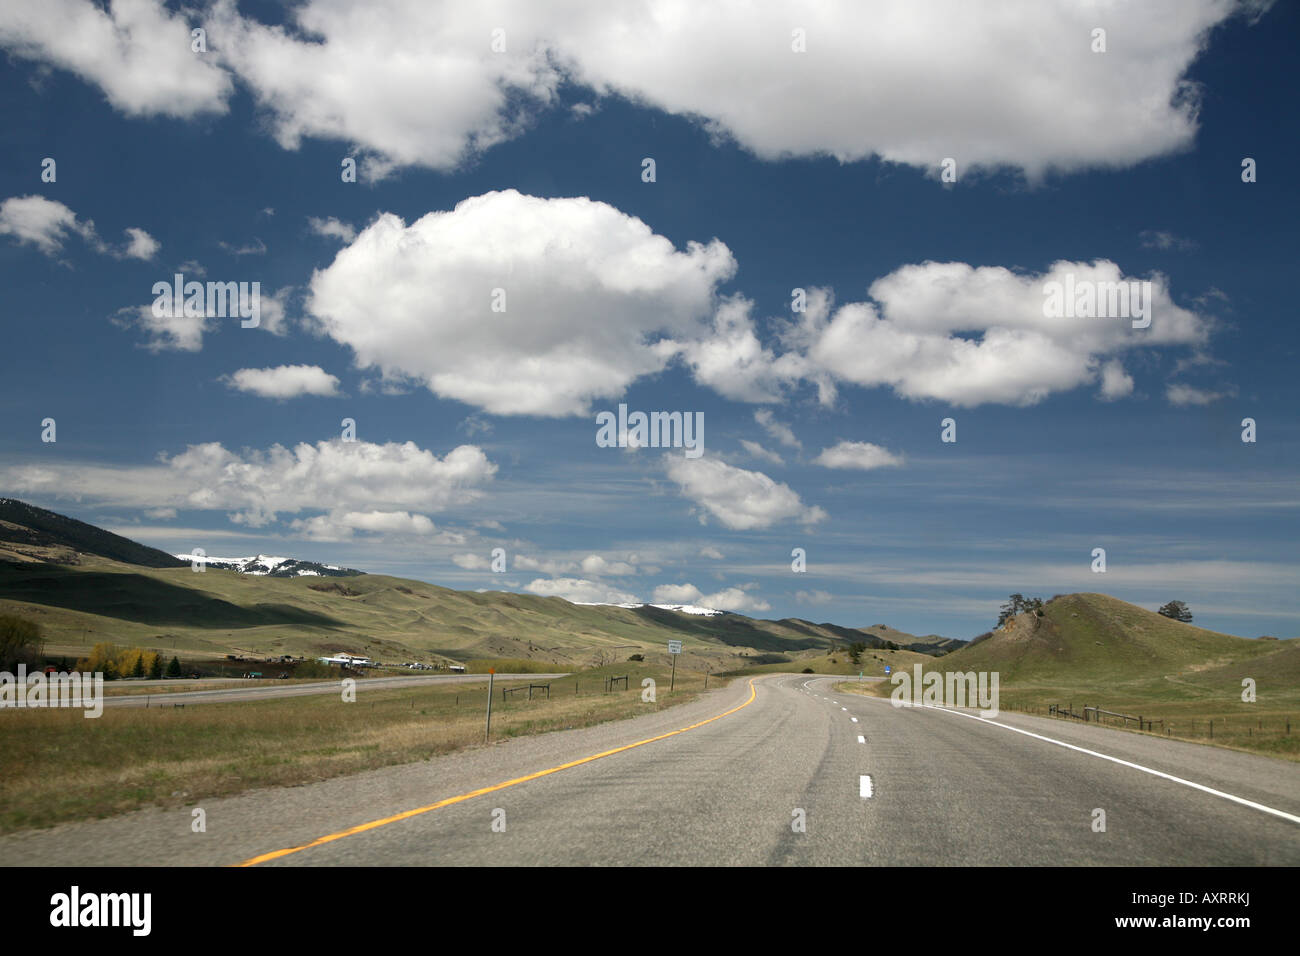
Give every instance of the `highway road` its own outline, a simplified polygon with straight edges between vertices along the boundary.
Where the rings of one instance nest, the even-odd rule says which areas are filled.
[[[931,708],[894,708],[888,701],[833,691],[838,678],[781,675],[740,681],[681,706],[595,727],[511,740],[415,764],[292,788],[260,791],[204,803],[208,832],[191,833],[191,807],[139,811],[122,817],[0,837],[0,860],[7,864],[332,865],[1089,865],[1300,865],[1300,766],[1290,762],[1051,719],[1005,714],[995,720]],[[1105,810],[1105,831],[1095,830],[1096,810]]]
[[[271,684],[261,683],[234,687],[140,695],[104,696],[104,707],[166,707],[178,704],[204,704],[340,693],[341,683],[339,678],[320,682]],[[368,690],[397,689],[414,686],[462,683],[487,683],[487,674],[458,674],[363,678],[356,679],[356,688],[358,695]],[[566,677],[566,673],[547,674],[496,674],[496,680],[514,680],[521,679],[546,680]]]

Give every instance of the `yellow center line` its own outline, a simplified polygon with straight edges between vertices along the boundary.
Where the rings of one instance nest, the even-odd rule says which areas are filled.
[[[679,735],[717,721],[738,711],[752,703],[756,699],[755,678],[749,680],[750,696],[744,702],[725,712],[682,728],[526,775],[439,801],[435,803],[362,824],[318,838],[306,844],[268,852],[233,865],[239,867],[249,867],[280,858],[449,806],[592,762],[606,757]]]

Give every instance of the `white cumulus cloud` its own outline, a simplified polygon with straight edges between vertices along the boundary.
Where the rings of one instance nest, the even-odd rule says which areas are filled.
[[[420,381],[438,396],[459,400],[492,413],[555,416],[586,414],[592,399],[618,396],[636,378],[663,370],[671,354],[671,343],[653,341],[657,335],[697,336],[712,308],[715,285],[732,275],[736,262],[722,242],[690,243],[684,253],[638,219],[591,199],[540,199],[509,190],[464,200],[453,211],[429,213],[409,226],[395,215],[383,214],[312,278],[309,308],[326,334],[353,350],[359,367],[380,369],[386,377]]]
[[[937,400],[968,408],[987,403],[1030,406],[1055,393],[1099,381],[1102,363],[1125,351],[1147,347],[1200,347],[1208,340],[1213,322],[1174,303],[1162,275],[1151,275],[1150,327],[1133,329],[1131,318],[1046,318],[1044,289],[1049,282],[1095,283],[1144,281],[1125,276],[1114,262],[1100,260],[1090,263],[1059,261],[1043,274],[1023,274],[1001,267],[973,267],[964,263],[926,263],[905,266],[874,282],[870,288],[871,302],[845,304],[828,317],[810,310],[804,320],[809,360],[837,380],[866,387],[887,386],[908,400]],[[1120,387],[1112,369],[1111,388]]]
[[[84,0],[44,0],[34,3],[0,3],[0,45],[21,57],[63,68],[100,87],[109,102],[127,115],[184,117],[226,111],[225,101],[233,89],[232,77],[218,65],[215,55],[192,52],[191,30],[201,24],[184,13],[170,11],[157,0],[118,0],[106,5]]]
[[[237,390],[267,398],[284,399],[306,395],[321,396],[333,396],[338,394],[339,379],[317,366],[293,365],[257,369],[251,368],[240,369],[224,379],[228,385]]]
[[[904,462],[902,456],[895,454],[880,446],[865,442],[841,441],[834,446],[824,449],[812,462],[823,467],[869,470],[883,467],[898,466]]]
[[[678,585],[661,585],[653,591],[653,603],[668,604],[686,604],[739,613],[765,612],[771,609],[770,603],[749,593],[747,589],[753,586],[725,588],[716,592],[706,594],[692,584],[686,583]]]
[[[641,603],[636,596],[601,583],[579,578],[557,578],[555,579],[537,579],[526,585],[524,589],[534,594],[545,596],[557,596],[574,603],[636,604]]]
[[[748,530],[768,527],[779,522],[790,520],[812,523],[825,519],[826,514],[820,507],[804,505],[798,494],[787,485],[775,481],[763,473],[744,469],[710,458],[689,459],[669,457],[666,466],[669,477],[680,486],[683,495],[698,505],[728,528],[736,530]]]
[[[1006,0],[994,9],[964,0],[841,0],[764,5],[742,0],[614,0],[599,4],[445,0],[379,0],[361,7],[332,0],[307,0],[288,9],[288,26],[263,24],[233,0],[217,0],[206,17],[211,52],[190,52],[190,19],[155,0],[118,0],[106,10],[87,0],[0,6],[0,44],[25,57],[73,71],[102,88],[110,102],[127,113],[183,116],[224,109],[235,76],[250,91],[282,148],[294,149],[305,136],[356,144],[372,177],[404,164],[448,170],[494,145],[520,135],[554,104],[564,82],[599,97],[613,94],[694,120],[765,159],[826,155],[846,162],[871,157],[933,170],[946,156],[956,159],[961,176],[976,168],[1010,167],[1035,177],[1049,170],[1125,167],[1188,147],[1198,131],[1199,90],[1186,76],[1217,25],[1241,12],[1258,13],[1268,2],[1162,0],[1097,7],[1074,0]],[[1107,30],[1107,52],[1093,53],[1092,30],[1100,25]]]

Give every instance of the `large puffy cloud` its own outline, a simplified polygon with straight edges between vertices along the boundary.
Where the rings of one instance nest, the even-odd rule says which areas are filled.
[[[477,500],[498,469],[476,445],[459,445],[441,458],[411,442],[383,444],[335,440],[233,452],[218,443],[199,444],[150,466],[110,466],[75,463],[0,468],[0,486],[19,492],[145,508],[167,507],[231,512],[235,522],[258,527],[275,520],[278,513],[331,511],[331,522],[299,527],[308,534],[348,528],[373,531],[398,530],[427,534],[432,528],[420,514],[393,516],[391,512],[440,511]]]
[[[1196,90],[1181,78],[1205,44],[1207,30],[1243,6],[1227,0],[1172,0],[1104,6],[1065,0],[1014,0],[993,5],[956,0],[757,4],[742,0],[630,2],[570,25],[559,50],[576,75],[592,85],[636,97],[673,113],[702,117],[763,158],[827,153],[847,162],[875,154],[887,160],[932,168],[945,156],[957,159],[958,168],[1012,166],[1036,175],[1045,170],[1127,165],[1189,146],[1196,130]],[[1107,52],[1092,53],[1092,30],[1100,26],[1108,32]],[[807,53],[792,52],[795,28],[804,29]]]
[[[183,496],[184,507],[235,510],[236,520],[257,527],[275,519],[277,512],[296,512],[325,505],[337,510],[366,511],[385,506],[438,510],[475,500],[481,493],[476,488],[494,475],[496,468],[476,446],[462,445],[440,458],[410,442],[380,444],[339,440],[299,444],[290,449],[276,444],[266,451],[237,454],[216,443],[193,446],[165,462],[187,492]]]
[[[362,7],[336,0],[320,0],[296,6],[291,15],[296,31],[268,25],[240,16],[233,0],[222,0],[215,6],[214,21],[219,25],[221,57],[253,91],[260,105],[271,112],[276,139],[284,148],[296,148],[304,135],[357,143],[376,161],[372,173],[382,176],[392,165],[419,165],[443,169],[455,168],[467,155],[517,135],[529,122],[522,98],[534,109],[552,101],[561,79],[540,39],[546,12],[529,3],[480,3],[391,0]],[[492,50],[492,30],[504,29],[505,51]]]
[[[787,485],[775,481],[761,472],[747,470],[710,458],[689,459],[670,457],[667,461],[668,476],[679,485],[684,496],[693,501],[728,528],[738,530],[765,528],[781,521],[794,520],[812,524],[827,517],[820,507],[804,505],[798,494]]]
[[[172,13],[156,0],[115,0],[106,7],[88,0],[42,0],[36,3],[0,3],[0,45],[26,58],[45,62],[66,69],[99,86],[111,104],[128,115],[162,115],[182,118],[205,112],[225,112],[225,101],[233,86],[230,75],[218,66],[214,55],[192,52],[192,23],[181,14]]]
[[[190,114],[224,107],[233,71],[269,113],[277,140],[290,149],[306,135],[355,144],[372,158],[378,175],[397,164],[450,169],[474,153],[521,133],[566,80],[700,120],[763,158],[826,154],[848,162],[869,156],[929,168],[952,156],[963,172],[977,166],[1020,168],[1032,176],[1047,170],[1128,165],[1188,147],[1197,129],[1197,89],[1184,78],[1215,25],[1240,11],[1265,9],[1268,0],[1161,0],[1103,7],[1076,0],[1009,0],[994,7],[962,0],[890,0],[754,4],[748,0],[616,0],[596,5],[567,0],[555,3],[383,0],[360,7],[338,0],[311,0],[291,8],[287,26],[267,25],[241,14],[234,0],[219,0],[209,18],[210,54],[190,53],[187,23],[154,0],[118,0],[107,14],[87,0],[0,7],[0,44],[70,70],[103,87],[111,103],[130,113]],[[1107,52],[1092,52],[1092,30],[1107,29]],[[793,51],[795,29],[804,31],[807,52]]]
[[[1102,259],[1092,263],[1058,262],[1045,274],[1022,274],[1000,267],[973,267],[963,263],[927,263],[905,266],[871,284],[871,302],[845,304],[828,317],[829,308],[805,314],[802,333],[810,364],[837,380],[868,387],[889,386],[902,397],[915,400],[935,399],[966,408],[986,403],[1030,405],[1049,395],[1101,380],[1107,398],[1124,393],[1126,375],[1115,356],[1145,346],[1204,346],[1212,329],[1212,321],[1174,304],[1162,275],[1150,276],[1150,326],[1135,329],[1131,318],[1045,317],[1048,283],[1107,283],[1140,281],[1124,275],[1115,263]]]
[[[381,215],[312,280],[308,308],[328,335],[353,349],[358,366],[380,369],[386,377],[417,379],[439,396],[456,399],[496,414],[585,415],[592,399],[618,396],[636,378],[662,370],[676,348],[671,337],[701,336],[714,304],[714,288],[735,271],[735,260],[722,242],[690,243],[683,253],[637,218],[590,199],[542,199],[507,190],[464,200],[453,211],[429,213],[409,226],[392,214]],[[495,289],[503,290],[505,311],[493,310]]]

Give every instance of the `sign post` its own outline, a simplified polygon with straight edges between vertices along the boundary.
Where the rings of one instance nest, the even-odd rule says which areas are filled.
[[[490,741],[490,729],[493,689],[495,669],[489,668],[489,685],[487,697],[486,729],[485,734],[485,743]]]
[[[678,640],[669,640],[668,645],[669,652],[672,659],[672,672],[670,680],[670,694],[675,686],[675,668],[677,656],[681,654],[682,650],[682,642]]]

